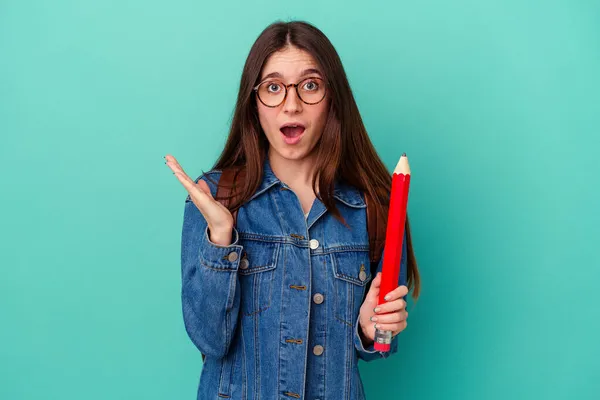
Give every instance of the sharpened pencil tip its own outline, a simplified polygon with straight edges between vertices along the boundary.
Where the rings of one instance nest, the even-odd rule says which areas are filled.
[[[406,153],[405,152],[401,155],[405,157],[406,157]]]

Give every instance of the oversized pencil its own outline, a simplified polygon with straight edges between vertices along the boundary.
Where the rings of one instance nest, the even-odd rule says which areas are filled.
[[[379,304],[385,303],[384,296],[397,287],[399,278],[404,235],[410,180],[411,175],[408,161],[405,152],[400,158],[392,175],[392,183],[386,231],[386,238],[383,256],[382,274],[381,281],[379,299]],[[392,331],[382,331],[376,328],[374,344],[374,348],[378,351],[382,351],[386,352],[390,350],[392,337]]]

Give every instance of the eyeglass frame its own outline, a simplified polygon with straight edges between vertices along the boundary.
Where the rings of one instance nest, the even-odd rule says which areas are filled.
[[[304,103],[308,105],[314,105],[318,104],[324,100],[327,94],[327,85],[325,84],[325,80],[319,77],[307,77],[294,84],[286,84],[278,80],[270,78],[266,79],[262,81],[253,88],[253,90],[256,94],[260,102],[265,106],[270,108],[274,108],[278,107],[285,102],[288,94],[288,87],[294,87],[297,95],[300,100]],[[281,83],[284,88],[285,92],[284,96],[282,100],[278,105],[272,106],[265,104],[258,93],[258,90],[261,85],[269,81],[273,81]],[[298,90],[298,86],[305,81],[310,79],[322,81],[324,88],[324,94],[322,98],[317,102],[313,103],[309,103],[302,99],[300,95]]]

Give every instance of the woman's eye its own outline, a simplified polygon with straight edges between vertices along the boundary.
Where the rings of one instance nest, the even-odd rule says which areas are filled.
[[[314,91],[318,89],[319,87],[318,83],[314,81],[309,81],[304,84],[304,89],[310,91]]]
[[[281,90],[280,85],[275,83],[271,83],[267,85],[267,88],[270,93],[271,92],[275,93]]]

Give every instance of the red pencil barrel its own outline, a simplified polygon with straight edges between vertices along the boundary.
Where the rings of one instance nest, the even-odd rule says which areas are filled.
[[[382,276],[379,299],[380,304],[385,303],[384,296],[398,286],[404,234],[406,217],[406,212],[410,179],[410,175],[400,174],[394,174],[392,180],[392,185],[387,224],[386,233],[386,240],[383,257]]]

